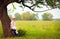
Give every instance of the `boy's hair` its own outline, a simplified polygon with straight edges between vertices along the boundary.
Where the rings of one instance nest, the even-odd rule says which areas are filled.
[[[12,18],[12,20],[16,20],[16,18]]]

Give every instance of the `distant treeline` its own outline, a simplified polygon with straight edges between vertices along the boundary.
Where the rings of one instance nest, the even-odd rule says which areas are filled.
[[[22,14],[16,13],[15,16],[16,20],[40,20],[37,18],[39,18],[37,14],[28,12],[23,12]],[[50,21],[53,20],[60,20],[60,19],[53,19],[53,15],[49,12],[45,12],[47,13],[44,13],[40,16],[42,16],[42,20],[46,20],[44,21],[48,20]],[[9,15],[10,19],[12,19],[12,15]]]

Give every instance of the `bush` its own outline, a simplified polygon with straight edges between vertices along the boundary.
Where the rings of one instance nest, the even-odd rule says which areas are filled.
[[[26,31],[24,30],[18,30],[19,36],[25,36],[26,35]]]
[[[53,19],[53,15],[51,13],[47,12],[42,15],[43,20],[52,20]]]

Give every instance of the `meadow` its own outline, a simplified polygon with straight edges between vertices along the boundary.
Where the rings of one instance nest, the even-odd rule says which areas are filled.
[[[0,22],[0,39],[60,39],[60,21],[16,21],[16,24],[17,30],[22,30],[26,31],[26,32],[25,36],[19,37],[14,37],[8,38],[10,37],[6,38],[2,38],[1,36],[3,35],[2,29],[1,25],[2,26]]]

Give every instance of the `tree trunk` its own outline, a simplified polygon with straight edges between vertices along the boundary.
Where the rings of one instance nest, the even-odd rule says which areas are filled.
[[[3,33],[4,37],[12,37],[14,35],[11,33],[10,24],[11,21],[7,13],[7,8],[6,8],[9,3],[15,2],[19,2],[19,0],[0,0],[0,19],[2,23],[2,25]]]
[[[11,37],[12,36],[10,26],[11,19],[10,21],[8,14],[7,13],[7,8],[3,8],[2,12],[0,14],[1,14],[1,18],[0,19],[2,23],[2,25],[3,33],[4,37]]]

